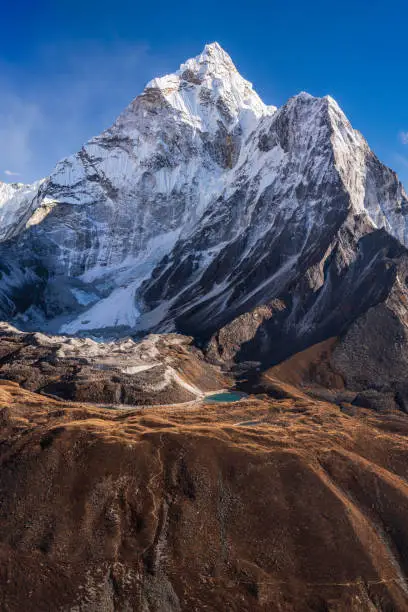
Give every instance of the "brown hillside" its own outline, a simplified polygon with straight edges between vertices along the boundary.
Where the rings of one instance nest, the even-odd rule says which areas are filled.
[[[0,535],[1,610],[158,611],[197,610],[275,611],[330,611],[408,610],[408,533],[408,420],[399,412],[380,414],[350,407],[348,415],[332,404],[314,401],[289,386],[285,400],[252,397],[238,403],[179,408],[115,411],[53,401],[3,381],[0,387],[1,424]]]

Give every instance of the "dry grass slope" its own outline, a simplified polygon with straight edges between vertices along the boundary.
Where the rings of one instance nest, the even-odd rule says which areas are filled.
[[[408,610],[408,420],[396,411],[381,415],[362,409],[354,416],[329,403],[314,400],[285,383],[283,400],[252,396],[238,403],[150,409],[110,410],[49,400],[3,380],[0,386],[1,439],[0,520],[0,606],[1,610],[160,611],[195,610],[279,611]]]

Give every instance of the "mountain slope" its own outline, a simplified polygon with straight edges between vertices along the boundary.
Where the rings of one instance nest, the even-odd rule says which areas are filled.
[[[315,401],[287,385],[285,399],[253,398],[234,404],[207,404],[200,411],[185,408],[114,411],[82,404],[73,405],[32,394],[7,381],[0,381],[0,436],[1,493],[0,550],[0,609],[14,611],[26,609],[47,610],[176,612],[198,610],[237,610],[248,612],[319,612],[333,609],[340,612],[401,611],[408,609],[407,559],[408,525],[407,418],[400,413],[377,414],[363,410],[346,413],[328,402]]]
[[[326,338],[343,333],[354,320],[369,308],[384,300],[398,278],[402,300],[400,312],[407,324],[405,273],[406,249],[394,236],[403,241],[407,198],[395,175],[378,162],[361,136],[353,130],[336,103],[331,98],[317,99],[301,93],[271,117],[263,120],[251,140],[252,148],[236,173],[233,185],[242,187],[224,195],[206,215],[203,223],[186,239],[178,242],[170,258],[166,258],[140,290],[141,298],[147,306],[147,318],[151,317],[150,308],[162,310],[163,299],[170,306],[164,322],[184,333],[193,334],[206,340],[228,323],[259,305],[278,301],[280,305],[264,322],[262,316],[258,322],[259,330],[251,341],[246,337],[241,348],[238,323],[231,341],[240,347],[234,354],[240,360],[266,360],[269,365]]]
[[[101,302],[92,313],[90,325],[76,324],[80,328],[124,325],[133,326],[137,318],[134,300],[135,289],[145,277],[149,276],[154,266],[172,247],[182,231],[188,231],[201,217],[209,202],[217,196],[222,186],[224,176],[236,162],[241,146],[260,117],[274,112],[263,104],[247,82],[238,74],[230,59],[218,45],[208,45],[201,55],[183,65],[176,74],[152,81],[108,130],[85,145],[78,154],[61,162],[43,186],[36,216],[42,215],[42,221],[22,232],[16,241],[4,247],[3,254],[8,264],[3,271],[7,278],[3,284],[2,316],[10,317],[16,312],[26,310],[26,304],[19,301],[20,287],[33,284],[43,297],[25,317],[31,322],[67,313],[84,310],[86,305]],[[35,273],[38,266],[46,272],[46,279]],[[117,313],[115,303],[121,303],[122,309]],[[57,297],[51,285],[58,286]]]
[[[41,198],[40,191],[41,186],[45,180],[41,180],[31,185],[27,185],[20,183],[14,183],[8,184],[0,181],[0,242],[9,239],[20,232],[24,228],[39,221],[39,217],[35,215],[35,211]]]
[[[150,331],[181,331],[206,341],[222,327],[258,306],[278,300],[283,305],[261,332],[269,347],[281,346],[270,358],[275,361],[329,336],[341,334],[358,316],[386,298],[397,280],[397,271],[406,256],[408,199],[395,174],[378,161],[361,135],[354,130],[334,100],[300,93],[278,110],[264,105],[246,80],[238,74],[229,56],[215,43],[206,47],[201,55],[185,63],[176,74],[153,80],[109,129],[89,142],[78,154],[61,162],[38,190],[35,214],[14,228],[11,238],[0,244],[0,315],[30,329],[54,330],[72,334],[98,332],[103,335]]]

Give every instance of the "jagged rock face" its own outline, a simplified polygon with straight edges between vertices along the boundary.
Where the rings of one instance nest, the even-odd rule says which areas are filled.
[[[358,290],[360,294],[359,308],[351,301],[346,282],[349,270],[337,290],[332,286],[326,295],[333,296],[333,302],[325,305],[319,327],[305,336],[291,336],[286,324],[292,316],[288,307],[273,316],[261,318],[258,314],[260,308],[240,317],[217,332],[207,348],[209,357],[232,363],[239,362],[234,367],[238,374],[245,365],[242,387],[265,392],[270,386],[270,377],[311,389],[314,395],[343,405],[345,401],[354,405],[384,412],[391,409],[408,412],[408,388],[407,379],[408,357],[408,302],[405,282],[408,272],[408,260],[405,254],[397,260],[392,260],[389,251],[384,249],[387,236],[384,231],[382,245],[376,233],[366,236],[364,240],[375,238],[375,246],[382,253],[383,261],[377,251],[374,260],[364,264],[365,271],[353,275],[364,278]],[[247,320],[253,323],[250,337],[243,332],[248,330]],[[384,293],[374,296],[371,292],[381,286]],[[299,329],[308,329],[304,320],[300,320]],[[355,277],[350,286],[356,291],[357,281]],[[307,312],[307,318],[315,308],[313,304]],[[370,307],[366,306],[370,300],[376,303]],[[240,327],[241,333],[233,333]],[[296,355],[298,347],[303,350]],[[354,304],[352,311],[349,304]],[[322,338],[330,339],[321,342]]]
[[[237,327],[242,327],[242,320],[250,315],[242,315],[216,332],[208,345],[210,349],[215,345],[222,345],[219,351],[229,362],[256,361],[265,368],[276,364],[293,354],[330,337],[344,334],[357,319],[356,325],[363,325],[361,317],[371,308],[387,301],[389,296],[393,295],[393,317],[403,330],[408,324],[408,318],[405,305],[408,297],[405,272],[408,260],[405,248],[382,229],[364,235],[357,241],[358,231],[352,234],[344,226],[323,259],[303,275],[298,277],[295,282],[279,295],[281,307],[269,317],[259,317],[255,320],[249,336],[244,337],[242,332],[237,335],[233,330]],[[359,338],[361,349],[367,352],[367,359],[371,358],[363,334]],[[365,325],[364,330],[367,337],[371,334],[369,326]],[[353,259],[347,261],[351,252]],[[258,314],[258,308],[252,312]]]
[[[281,359],[311,343],[342,332],[359,315],[388,296],[396,277],[396,267],[405,250],[400,244],[407,244],[407,197],[395,174],[377,160],[360,134],[355,132],[333,99],[299,94],[278,110],[264,105],[246,80],[238,74],[230,58],[217,44],[207,46],[201,55],[185,63],[176,74],[153,80],[109,129],[86,144],[78,154],[61,162],[37,190],[37,195],[0,247],[0,315],[28,328],[57,330],[72,334],[100,330],[103,334],[127,332],[178,331],[206,340],[236,318],[277,299],[286,306],[263,325],[263,344],[281,347],[272,359]],[[243,358],[252,345],[251,331],[244,338]]]
[[[390,193],[385,201],[386,185],[393,184],[394,206],[407,200],[393,173],[376,163],[364,140],[353,130],[335,103],[330,99],[317,100],[302,93],[270,118],[263,120],[258,141],[262,150],[262,167],[258,174],[248,179],[256,157],[252,150],[245,165],[238,169],[235,185],[244,185],[240,192],[234,191],[232,199],[218,202],[203,231],[201,227],[189,238],[177,244],[170,259],[166,258],[155,272],[153,280],[145,281],[140,292],[150,307],[161,304],[163,297],[171,304],[166,320],[175,322],[178,330],[207,338],[236,317],[272,299],[282,300],[288,305],[281,316],[273,318],[267,325],[276,332],[267,335],[267,349],[279,345],[276,361],[326,336],[340,333],[353,318],[387,295],[395,276],[391,260],[400,257],[404,251],[389,233],[375,231],[376,224],[386,226],[391,234]],[[277,164],[272,169],[265,160],[265,150]],[[376,208],[380,199],[383,206],[381,214]],[[403,240],[400,226],[396,226],[398,237]],[[205,260],[207,265],[200,265],[200,259]],[[257,352],[263,344],[257,342]],[[375,179],[377,192],[372,186]]]
[[[369,309],[352,324],[342,336],[331,357],[332,367],[341,374],[347,387],[362,391],[369,389],[380,394],[383,399],[391,396],[395,406],[408,413],[408,389],[407,378],[408,356],[408,304],[405,284],[408,272],[408,263],[405,256],[398,267],[395,281],[387,299]],[[370,400],[373,405],[372,395]]]
[[[161,305],[164,299],[170,304],[169,322],[176,319],[178,327],[206,332],[206,326],[213,330],[232,318],[271,297],[278,297],[286,285],[293,283],[294,278],[313,264],[321,252],[325,252],[332,236],[345,220],[351,203],[333,164],[328,117],[329,101],[317,100],[305,94],[292,100],[271,118],[267,125],[265,121],[251,139],[250,147],[231,184],[207,212],[201,223],[190,236],[178,242],[173,251],[154,272],[154,279],[145,281],[140,291],[143,301],[150,309]],[[320,157],[327,160],[326,164],[317,164],[313,161]]]

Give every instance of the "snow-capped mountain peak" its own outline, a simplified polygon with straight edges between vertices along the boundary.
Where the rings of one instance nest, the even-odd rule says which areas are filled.
[[[0,227],[0,239],[9,238],[0,249],[0,315],[22,325],[71,333],[111,330],[181,329],[190,333],[207,333],[257,304],[280,297],[312,267],[333,252],[346,223],[339,267],[349,265],[356,256],[357,244],[363,234],[382,227],[408,245],[408,200],[396,176],[376,159],[361,135],[354,130],[335,101],[331,97],[317,98],[302,91],[278,110],[263,103],[250,83],[238,73],[229,55],[216,43],[211,43],[197,57],[187,60],[175,73],[152,80],[123,112],[111,127],[85,144],[78,153],[62,161],[46,180],[29,188],[5,189],[0,194],[0,221],[5,210],[9,221]],[[323,264],[307,278],[315,289],[324,286]]]
[[[216,42],[205,46],[201,54],[183,63],[175,73],[154,79],[147,84],[144,95],[151,98],[151,91],[159,91],[168,104],[181,114],[183,118],[195,128],[204,131],[212,131],[216,129],[219,122],[230,131],[238,124],[244,133],[248,134],[255,126],[260,117],[274,112],[276,107],[265,105],[253,89],[252,84],[246,80],[240,75],[228,54]]]
[[[205,45],[202,53],[194,58],[187,60],[180,68],[179,73],[187,78],[186,71],[192,72],[195,76],[204,80],[208,76],[215,78],[221,78],[233,73],[237,73],[237,70],[231,58],[225,50],[216,42]]]

